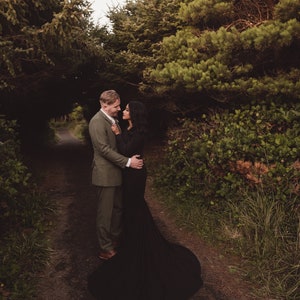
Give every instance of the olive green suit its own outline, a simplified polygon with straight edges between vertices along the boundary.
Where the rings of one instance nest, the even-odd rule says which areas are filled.
[[[98,204],[97,213],[97,235],[101,251],[108,251],[113,249],[113,242],[118,239],[118,238],[121,233],[121,224],[122,202],[121,195],[122,173],[122,168],[125,168],[128,161],[128,158],[118,153],[117,150],[115,134],[112,132],[111,127],[112,123],[101,110],[90,120],[89,127],[89,132],[93,146],[94,154],[92,168],[92,184],[97,187]]]

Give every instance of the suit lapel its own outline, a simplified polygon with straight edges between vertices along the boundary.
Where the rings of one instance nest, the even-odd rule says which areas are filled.
[[[99,113],[109,124],[112,124],[111,120],[100,110]]]

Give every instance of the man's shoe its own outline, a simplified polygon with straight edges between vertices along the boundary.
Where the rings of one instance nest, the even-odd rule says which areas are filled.
[[[114,250],[109,250],[111,251],[104,252],[100,252],[98,256],[99,258],[103,260],[107,260],[111,258],[115,255],[116,255],[117,252]]]

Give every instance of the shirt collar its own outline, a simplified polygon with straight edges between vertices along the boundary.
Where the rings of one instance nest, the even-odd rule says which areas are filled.
[[[112,117],[107,114],[102,108],[101,110],[104,114],[112,123],[113,124],[117,123],[116,122],[116,120]]]

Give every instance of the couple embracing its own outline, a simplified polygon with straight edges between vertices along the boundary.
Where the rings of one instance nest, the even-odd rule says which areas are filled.
[[[127,128],[121,131],[117,120],[118,114],[121,110],[120,96],[113,90],[106,90],[100,96],[100,102],[101,108],[90,121],[89,129],[94,151],[92,182],[96,187],[98,200],[97,217],[97,234],[100,250],[98,256],[103,261],[88,278],[88,287],[91,293],[98,300],[187,300],[202,286],[201,269],[198,259],[191,251],[182,245],[171,243],[164,238],[153,219],[144,197],[147,175],[147,171],[143,159],[144,148],[147,131],[147,114],[145,105],[137,100],[129,102],[123,112],[122,118],[127,121]]]

